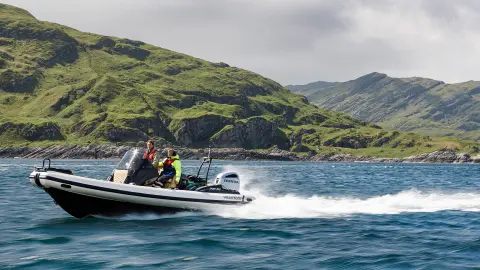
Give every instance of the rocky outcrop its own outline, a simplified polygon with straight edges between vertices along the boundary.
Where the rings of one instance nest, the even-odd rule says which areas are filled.
[[[288,137],[288,138],[292,147],[293,152],[308,152],[309,148],[304,145],[303,144],[304,141],[308,141],[308,143],[311,143],[318,144],[320,140],[320,136],[313,136],[316,137],[313,142],[311,138],[309,139],[304,138],[309,135],[317,133],[315,129],[303,129],[303,128],[299,130],[299,131],[290,133]]]
[[[276,145],[283,149],[289,149],[289,141],[285,134],[279,129],[277,124],[269,121],[261,117],[252,117],[244,122],[240,121],[235,123],[236,124],[226,126],[212,138],[212,141],[216,147],[236,148],[257,149],[264,149]]]
[[[354,156],[350,154],[321,155],[317,155],[310,158],[310,160],[317,161],[354,162],[381,162],[392,163],[396,162],[409,163],[480,163],[480,156],[477,156],[472,159],[468,153],[461,153],[457,154],[455,150],[449,149],[443,149],[445,150],[440,150],[430,153],[423,154],[411,156],[403,158],[380,158],[365,156]]]
[[[0,135],[4,133],[8,132],[21,137],[25,139],[30,141],[51,140],[63,140],[64,138],[61,132],[59,127],[56,123],[50,122],[46,122],[38,124],[28,123],[16,123],[8,122],[0,125]]]
[[[212,66],[218,68],[225,68],[230,67],[229,65],[223,62],[220,62],[216,63],[212,63]]]
[[[0,73],[0,89],[1,89],[7,92],[15,92],[20,93],[31,92],[37,86],[39,79],[41,75],[39,71],[29,72],[26,73],[10,69],[6,69]]]
[[[104,36],[103,36],[99,38],[99,39],[96,43],[96,44],[91,47],[94,49],[112,48],[115,46],[116,42],[111,38]]]
[[[63,44],[54,48],[52,52],[51,57],[45,60],[39,62],[43,66],[49,67],[52,67],[58,63],[62,64],[73,63],[78,59],[79,55],[79,53],[77,45],[78,45],[76,41],[74,39],[74,42],[70,43]]]
[[[150,54],[151,53],[147,50],[142,49],[138,47],[128,44],[123,44],[119,43],[114,46],[113,51],[120,54],[123,54],[141,61],[145,60]]]
[[[464,153],[456,154],[455,150],[449,149],[441,150],[426,154],[417,155],[404,158],[404,162],[422,162],[443,163],[468,163],[473,161],[468,153]]]
[[[201,143],[209,140],[211,136],[226,126],[233,123],[232,119],[223,116],[212,114],[208,114],[195,118],[189,118],[178,120],[170,125],[172,130],[174,130],[174,134],[178,143],[182,145],[188,146],[192,146],[196,143],[201,144]]]
[[[350,154],[336,154],[332,155],[316,155],[310,158],[310,160],[315,161],[319,161],[340,162],[360,162],[358,161],[365,162],[372,161],[373,159],[374,158],[363,156],[354,156]]]
[[[175,141],[173,134],[169,131],[167,127],[164,126],[164,123],[160,117],[136,117],[138,118],[125,119],[120,122],[125,126],[138,130],[149,136],[154,137],[160,137],[165,139],[168,141]]]

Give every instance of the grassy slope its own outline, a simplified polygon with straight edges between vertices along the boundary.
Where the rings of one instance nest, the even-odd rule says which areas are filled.
[[[346,113],[354,117],[379,124],[387,129],[416,132],[432,136],[459,136],[466,139],[480,140],[480,82],[473,81],[455,84],[446,84],[442,82],[423,78],[391,78],[383,74],[373,73],[354,80],[339,84],[332,87],[320,89],[309,95],[308,99],[313,103],[337,111]]]
[[[137,142],[147,138],[164,139],[173,143],[184,142],[185,128],[191,121],[210,119],[221,124],[202,131],[208,140],[232,129],[235,122],[246,122],[253,117],[262,117],[277,124],[279,133],[289,137],[292,150],[303,152],[314,150],[321,153],[342,152],[383,156],[404,156],[451,146],[471,152],[476,146],[470,142],[460,142],[455,139],[432,139],[418,135],[387,132],[348,116],[311,105],[301,96],[292,93],[277,83],[254,73],[220,63],[212,63],[196,58],[136,41],[85,33],[56,24],[38,21],[26,11],[0,3],[0,146],[26,145],[33,146],[43,146],[55,144],[87,144],[93,142]],[[206,142],[199,139],[189,144],[203,146]]]
[[[307,97],[307,98],[311,95],[320,91],[323,89],[331,87],[336,85],[340,83],[338,82],[332,82],[319,81],[311,83],[304,85],[289,85],[285,86],[286,88],[295,93],[303,95]]]

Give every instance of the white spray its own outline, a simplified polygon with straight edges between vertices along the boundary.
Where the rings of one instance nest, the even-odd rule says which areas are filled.
[[[432,212],[448,210],[470,211],[475,212],[480,211],[480,193],[456,193],[452,194],[440,193],[426,193],[413,189],[404,191],[394,194],[389,194],[362,199],[347,197],[332,197],[322,196],[302,197],[294,195],[288,195],[277,197],[264,194],[265,183],[252,185],[253,179],[267,179],[263,176],[239,166],[232,167],[228,165],[224,170],[239,172],[242,185],[242,193],[249,194],[255,196],[256,200],[250,204],[239,207],[220,207],[211,214],[227,218],[250,219],[308,218],[335,217],[354,214],[397,214],[409,212]]]

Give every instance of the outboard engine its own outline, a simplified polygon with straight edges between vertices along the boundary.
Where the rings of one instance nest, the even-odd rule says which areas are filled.
[[[223,187],[225,189],[233,191],[239,191],[240,189],[240,180],[238,174],[234,172],[225,172],[217,175],[217,176],[214,183],[215,185],[219,185]]]
[[[212,184],[195,189],[195,191],[203,192],[220,193],[239,194],[240,186],[240,180],[238,174],[233,172],[225,172],[217,175],[214,182]]]

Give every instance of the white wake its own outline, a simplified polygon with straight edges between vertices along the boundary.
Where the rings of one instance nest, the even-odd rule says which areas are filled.
[[[388,194],[362,199],[350,197],[339,197],[319,196],[303,197],[296,195],[274,196],[264,195],[263,189],[266,187],[259,185],[251,185],[252,180],[256,178],[262,178],[262,175],[254,174],[249,170],[236,167],[230,167],[226,166],[225,170],[236,171],[240,174],[243,193],[255,196],[256,200],[250,204],[238,207],[222,207],[214,210],[211,214],[227,218],[250,219],[308,218],[332,217],[356,214],[396,214],[412,212],[432,212],[450,210],[480,212],[480,192],[470,193],[461,193],[423,192],[413,189],[404,191],[394,194]],[[248,186],[248,190],[245,190],[245,186]]]

